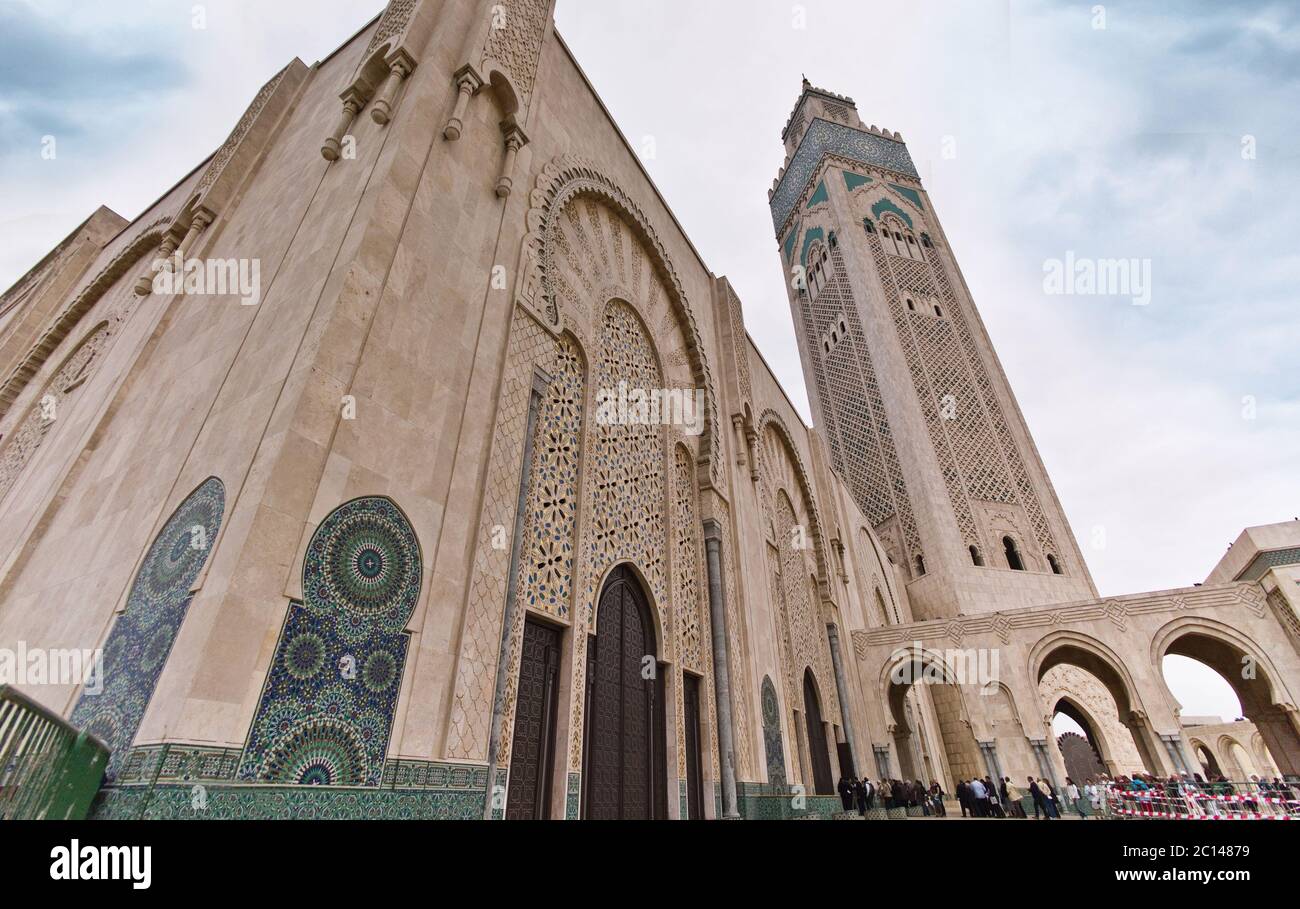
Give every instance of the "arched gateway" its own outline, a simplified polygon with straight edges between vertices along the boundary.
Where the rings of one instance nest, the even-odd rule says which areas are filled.
[[[813,791],[818,794],[833,794],[835,790],[830,763],[827,741],[816,682],[810,669],[805,671],[803,684],[808,742],[814,786]]]
[[[640,583],[630,568],[620,565],[608,578],[599,597],[595,634],[588,637],[587,697],[584,757],[584,817],[592,819],[642,819],[667,817],[665,710],[654,623]]]

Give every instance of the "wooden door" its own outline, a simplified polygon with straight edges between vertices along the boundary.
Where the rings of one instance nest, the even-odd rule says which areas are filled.
[[[666,782],[662,676],[656,657],[655,636],[648,607],[635,574],[623,567],[614,571],[602,591],[597,608],[597,634],[588,640],[588,679],[583,782],[584,816],[593,819],[645,819],[666,816]]]
[[[558,629],[539,623],[530,617],[525,622],[510,768],[506,819],[548,819],[550,815],[560,655],[561,633]]]

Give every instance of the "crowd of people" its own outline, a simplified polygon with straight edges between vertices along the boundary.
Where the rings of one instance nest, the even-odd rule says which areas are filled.
[[[1056,820],[1072,813],[1083,819],[1106,816],[1117,810],[1120,814],[1184,816],[1248,814],[1284,814],[1300,816],[1300,786],[1275,777],[1270,780],[1253,776],[1247,782],[1232,783],[1219,774],[1208,780],[1200,774],[1184,774],[1162,778],[1143,773],[1113,777],[1105,774],[1086,778],[1081,787],[1069,776],[1059,788],[1046,778],[1028,777],[1026,787],[1017,787],[1008,776],[997,782],[989,775],[960,780],[953,794],[964,818],[1028,818],[1031,807],[1035,819]],[[878,805],[886,809],[918,809],[926,817],[946,817],[946,793],[937,781],[883,779],[878,781],[842,776],[837,787],[845,813],[855,811],[864,816]]]
[[[1119,810],[1127,813],[1172,815],[1181,817],[1216,816],[1239,814],[1300,816],[1300,786],[1275,777],[1271,780],[1253,774],[1248,781],[1232,782],[1221,774],[1211,775],[1208,779],[1200,773],[1183,773],[1165,778],[1143,773],[1103,779]]]
[[[1026,794],[1031,802],[1035,818],[1049,819],[1060,818],[1064,812],[1072,811],[1084,818],[1101,814],[1104,798],[1104,784],[1089,777],[1082,789],[1068,776],[1062,793],[1048,780],[1028,777],[1027,786],[1023,792],[1007,777],[995,782],[991,776],[963,779],[957,784],[955,796],[963,817],[982,818],[1027,818]],[[945,804],[946,793],[936,780],[927,786],[921,781],[856,779],[845,776],[840,779],[837,789],[845,812],[856,810],[864,816],[878,803],[884,808],[920,809],[923,816],[945,817],[948,813]]]
[[[902,808],[920,808],[925,816],[945,816],[944,798],[946,794],[937,781],[932,781],[928,787],[920,780],[908,781],[896,779],[873,781],[867,778],[859,779],[842,776],[837,787],[845,812],[856,810],[863,816],[878,804],[885,809]]]

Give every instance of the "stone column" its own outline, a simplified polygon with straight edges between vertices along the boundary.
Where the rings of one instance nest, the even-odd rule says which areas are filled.
[[[378,124],[385,125],[391,120],[392,106],[401,83],[407,78],[414,69],[414,61],[403,51],[399,51],[397,57],[390,62],[390,70],[376,98],[371,114],[372,120]]]
[[[1040,776],[1049,780],[1054,788],[1059,788],[1053,767],[1047,751],[1046,739],[1031,739],[1030,743],[1039,764]]]
[[[746,440],[750,466],[750,477],[751,481],[757,483],[760,478],[757,453],[759,441],[757,431],[747,425],[746,432]]]
[[[340,159],[342,141],[364,104],[364,99],[353,89],[348,89],[343,98],[343,110],[332,133],[326,140],[321,150],[322,156],[327,160],[332,162]]]
[[[841,654],[840,643],[837,626],[829,622],[826,627],[832,660],[834,674],[846,740],[850,753],[855,775],[859,772],[857,763],[858,755],[851,718],[851,706],[848,696],[849,689],[846,683]]]
[[[139,277],[134,289],[135,294],[142,297],[150,295],[153,291],[154,276],[170,267],[170,261],[177,248],[177,240],[168,232],[162,240],[156,257],[150,264],[148,270]]]
[[[1192,774],[1182,747],[1182,735],[1168,734],[1160,734],[1160,738],[1166,749],[1172,766],[1176,773],[1183,773]]]
[[[989,773],[996,784],[1001,782],[1003,775],[998,758],[995,741],[990,741],[986,742],[977,742]]]
[[[734,750],[734,732],[729,671],[729,655],[721,544],[723,530],[716,520],[709,519],[704,524],[716,707],[722,783],[723,814],[726,819],[738,819]]]
[[[215,215],[207,210],[202,208],[193,215],[189,229],[176,250],[177,254],[183,262],[192,250],[201,234],[215,220]]]
[[[463,132],[463,118],[467,109],[470,98],[482,88],[484,81],[471,65],[466,64],[455,73],[453,80],[457,87],[458,94],[453,112],[443,131],[444,138],[450,141],[457,141]]]
[[[528,138],[521,128],[511,120],[502,123],[502,130],[505,136],[506,151],[500,176],[495,189],[496,195],[501,198],[506,198],[511,194],[513,185],[513,174],[518,151],[529,142]]]
[[[893,777],[890,765],[890,751],[889,746],[885,746],[875,745],[873,749],[880,779],[888,779]]]

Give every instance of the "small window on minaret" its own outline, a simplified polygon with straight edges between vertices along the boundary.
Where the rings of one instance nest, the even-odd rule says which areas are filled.
[[[934,312],[936,316],[942,318],[943,314],[941,309],[938,305],[934,305]]]
[[[927,233],[921,233],[921,245],[928,249],[933,248],[931,240]]]
[[[914,563],[916,574],[919,577],[925,575],[926,571],[923,555],[919,554],[915,556]]]
[[[838,242],[836,234],[833,231],[829,236],[829,246],[833,249],[837,248]]]
[[[984,560],[977,546],[971,544],[969,551],[973,565],[980,567],[984,567]]]
[[[1003,541],[1006,558],[1009,566],[1012,570],[1021,571],[1025,570],[1023,561],[1015,541],[1011,536],[1004,536]]]
[[[909,310],[915,312],[916,310],[915,304],[913,300],[909,298],[906,302]]]
[[[873,222],[868,218],[864,218],[863,223],[865,231],[868,235],[873,235],[876,231]]]
[[[1055,555],[1049,554],[1047,557],[1049,564],[1054,574],[1061,575],[1063,571],[1058,560]]]

